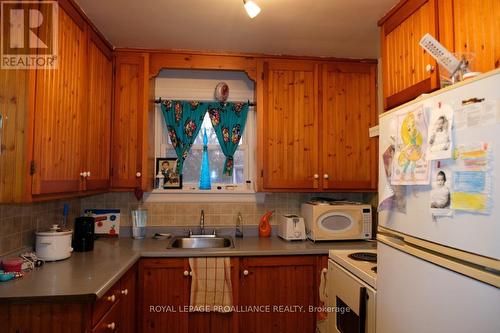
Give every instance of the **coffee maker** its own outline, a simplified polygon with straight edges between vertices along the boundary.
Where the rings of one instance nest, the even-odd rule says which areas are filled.
[[[75,252],[81,252],[92,251],[94,246],[94,235],[95,221],[94,217],[84,216],[75,218],[73,241],[72,247]]]

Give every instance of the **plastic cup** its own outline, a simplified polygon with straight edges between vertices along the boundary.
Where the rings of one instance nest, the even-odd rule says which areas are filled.
[[[132,210],[131,212],[132,224],[132,237],[135,239],[144,239],[146,234],[147,216],[147,210],[144,210],[140,209],[138,210]]]

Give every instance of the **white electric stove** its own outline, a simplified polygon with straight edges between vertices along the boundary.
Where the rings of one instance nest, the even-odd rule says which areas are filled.
[[[329,258],[360,279],[368,284],[376,290],[376,249],[367,249],[365,250],[329,250]]]
[[[375,333],[376,285],[376,249],[356,250],[330,250],[329,255],[327,281],[328,285],[328,307],[336,310],[328,315],[328,328],[330,333],[356,333],[360,332],[369,333]]]

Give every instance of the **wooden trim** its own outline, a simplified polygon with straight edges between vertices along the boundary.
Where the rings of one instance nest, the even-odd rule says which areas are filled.
[[[400,92],[390,96],[386,97],[386,110],[390,109],[413,99],[422,94],[422,92],[431,91],[436,89],[438,87],[432,87],[431,78],[428,78]]]
[[[108,46],[102,39],[94,30],[89,27],[88,31],[90,40],[93,42],[106,57],[109,61],[111,61],[113,57],[113,53],[111,48],[108,47]]]
[[[58,1],[62,8],[70,10],[74,13],[75,13],[79,14],[88,25],[92,31],[93,32],[97,35],[106,46],[108,49],[113,50],[114,48],[113,46],[97,28],[90,19],[85,13],[82,9],[75,1],[76,0],[58,0]]]
[[[199,55],[220,56],[226,56],[254,58],[280,59],[303,60],[323,61],[327,62],[332,61],[363,63],[377,63],[377,59],[363,58],[356,59],[348,58],[322,57],[308,56],[286,55],[287,54],[279,55],[256,53],[231,52],[229,51],[225,52],[182,49],[159,49],[137,48],[115,48],[115,52],[127,52],[148,53],[152,55],[157,54],[170,54],[168,55],[177,54]]]
[[[388,34],[398,26],[416,11],[423,5],[430,0],[406,0],[405,3],[400,6],[398,6],[397,11],[392,12],[390,16],[385,19],[382,24],[384,25],[384,31],[386,35]]]
[[[87,179],[85,181],[85,189],[88,190],[107,190],[110,186],[110,180],[108,179],[93,179],[95,180],[89,179],[91,180]]]
[[[252,57],[229,55],[200,54],[194,53],[142,53],[150,55],[149,77],[154,77],[158,75],[161,69],[196,69],[219,70],[230,70],[245,71],[249,77],[254,80],[255,79],[256,63],[256,59]]]
[[[71,0],[58,0],[58,3],[61,8],[65,11],[80,28],[80,29],[85,30],[86,23],[88,19],[86,19],[86,17],[83,12],[79,11],[75,6],[73,1]]]

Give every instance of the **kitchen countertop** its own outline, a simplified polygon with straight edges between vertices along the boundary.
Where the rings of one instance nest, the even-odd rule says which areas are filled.
[[[313,243],[309,241],[288,242],[274,236],[270,238],[248,237],[240,239],[234,237],[234,248],[216,249],[166,249],[169,240],[157,240],[153,239],[135,240],[129,238],[111,239],[100,239],[95,242],[93,251],[87,252],[74,252],[69,259],[53,262],[48,262],[43,266],[25,274],[23,278],[0,283],[0,302],[40,302],[61,300],[68,301],[92,301],[104,295],[121,277],[132,266],[142,257],[189,257],[212,256],[258,256],[281,255],[309,255],[328,254],[329,249],[360,249],[375,248],[376,242],[358,241],[345,241]]]

